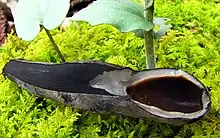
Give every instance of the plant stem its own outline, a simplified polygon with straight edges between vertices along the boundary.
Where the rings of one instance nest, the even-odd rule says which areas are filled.
[[[58,55],[60,58],[62,62],[66,62],[58,47],[53,38],[49,31],[48,29],[47,31],[47,29],[43,27],[45,30],[54,48],[54,49],[58,54]]]
[[[155,68],[156,66],[155,50],[154,43],[153,28],[152,29],[148,31],[144,31],[145,46],[146,54],[146,68],[149,69]],[[145,0],[144,6],[145,8],[144,13],[145,19],[153,23],[154,7],[154,0]]]

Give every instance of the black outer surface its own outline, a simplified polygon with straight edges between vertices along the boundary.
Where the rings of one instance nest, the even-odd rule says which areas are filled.
[[[66,92],[73,93],[86,93],[93,94],[108,95],[112,95],[104,90],[92,88],[89,84],[89,81],[95,78],[98,74],[102,74],[105,71],[110,71],[123,69],[123,67],[116,66],[111,64],[107,65],[99,61],[98,62],[92,61],[86,61],[82,63],[76,62],[74,64],[70,63],[56,64],[42,64],[34,63],[36,64],[26,62],[22,62],[15,60],[11,60],[10,62],[6,64],[3,70],[4,75],[5,74],[10,74],[15,77],[21,80],[34,86],[50,90]]]

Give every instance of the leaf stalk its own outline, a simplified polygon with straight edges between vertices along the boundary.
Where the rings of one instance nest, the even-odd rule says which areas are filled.
[[[146,67],[147,69],[151,69],[156,68],[156,62],[155,53],[154,40],[153,27],[152,29],[148,31],[144,31],[144,42],[146,54]],[[154,7],[154,0],[145,0],[144,2],[144,6],[145,10],[144,11],[144,15],[145,19],[153,23]]]
[[[45,29],[46,33],[50,40],[52,44],[54,49],[57,53],[62,62],[66,62],[64,58],[59,49],[59,48],[55,42],[51,34],[50,33],[49,29],[48,31],[44,26],[43,28]]]

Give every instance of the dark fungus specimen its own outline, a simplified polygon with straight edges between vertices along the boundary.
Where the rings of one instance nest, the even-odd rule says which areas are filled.
[[[140,71],[135,71],[131,69],[98,61],[80,61],[68,63],[56,64],[52,63],[34,62],[22,60],[12,60],[6,64],[3,70],[4,75],[21,87],[26,89],[37,96],[42,97],[49,98],[62,103],[70,105],[74,108],[82,109],[100,112],[106,111],[136,118],[149,118],[172,124],[181,125],[188,123],[191,123],[201,118],[209,111],[211,104],[209,92],[205,86],[197,79],[191,75],[181,70],[171,69],[156,69]]]

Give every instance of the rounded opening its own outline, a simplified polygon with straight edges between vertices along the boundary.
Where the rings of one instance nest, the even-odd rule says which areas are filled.
[[[174,77],[167,76],[163,77],[160,77],[147,79],[137,82],[134,83],[128,86],[126,89],[127,94],[134,100],[146,105],[150,106],[154,106],[163,110],[173,112],[177,112],[190,113],[198,111],[202,109],[202,98],[203,89],[184,77],[178,76],[180,77]]]

